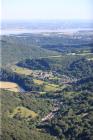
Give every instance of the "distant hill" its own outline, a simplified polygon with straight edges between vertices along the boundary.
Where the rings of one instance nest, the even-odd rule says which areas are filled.
[[[1,55],[2,59],[1,63],[2,61],[2,65],[10,64],[11,63],[15,63],[24,59],[29,58],[33,58],[44,57],[52,55],[58,55],[58,53],[56,52],[44,49],[37,45],[30,41],[30,37],[28,41],[28,39],[25,39],[25,37],[9,36],[3,36],[0,41]]]

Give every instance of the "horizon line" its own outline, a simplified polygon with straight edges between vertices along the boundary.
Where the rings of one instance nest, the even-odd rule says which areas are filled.
[[[7,21],[93,21],[93,19],[0,19],[0,22]]]

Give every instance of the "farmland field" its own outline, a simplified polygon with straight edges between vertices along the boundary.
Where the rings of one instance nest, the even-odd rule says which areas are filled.
[[[47,92],[51,91],[55,91],[59,90],[59,85],[51,84],[46,84],[44,87],[44,91],[49,91]]]
[[[33,79],[34,83],[38,85],[42,85],[44,82],[45,81],[41,80]]]
[[[30,75],[32,74],[32,70],[29,70],[29,69],[17,66],[12,66],[11,68],[13,72],[15,72],[19,74]]]
[[[6,82],[0,81],[0,89],[3,89],[11,91],[18,92],[20,91],[20,87],[15,83],[11,82]]]

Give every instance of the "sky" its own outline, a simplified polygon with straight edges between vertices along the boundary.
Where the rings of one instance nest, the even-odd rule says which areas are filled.
[[[93,6],[93,0],[0,0],[0,8],[1,12],[0,18],[3,20],[33,20],[40,19],[44,20],[51,19],[51,20],[56,19],[61,19],[59,20],[68,19],[92,19],[93,21],[93,16],[92,12]]]

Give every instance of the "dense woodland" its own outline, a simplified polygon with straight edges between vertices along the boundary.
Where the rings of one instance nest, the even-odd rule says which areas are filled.
[[[83,92],[79,93],[72,93],[72,95],[68,93],[68,96],[65,92],[63,95],[60,95],[60,102],[62,102],[62,105],[61,103],[59,111],[55,113],[55,116],[51,121],[43,123],[39,126],[38,127],[43,129],[47,132],[48,132],[52,135],[56,136],[63,140],[63,139],[70,140],[88,140],[92,140],[93,138],[93,98],[93,94],[89,92]],[[73,95],[74,94],[76,95]]]
[[[46,70],[44,71],[50,70],[49,62],[47,60],[43,59],[35,59],[29,60],[31,59],[27,59],[22,62],[19,62],[17,65],[19,66],[28,68],[34,70]]]

